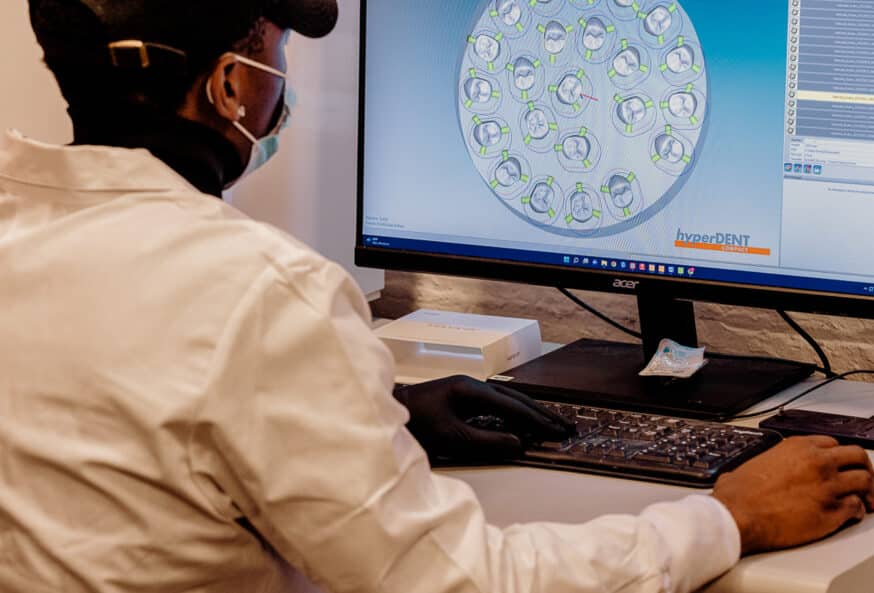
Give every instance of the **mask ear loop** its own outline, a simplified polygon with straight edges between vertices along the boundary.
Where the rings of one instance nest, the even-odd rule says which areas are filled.
[[[253,134],[237,121],[231,121],[232,125],[248,140],[254,145],[258,143],[258,141]],[[211,90],[211,78],[207,80],[205,91],[207,98],[210,104],[215,106],[215,102]],[[246,118],[246,106],[240,105],[238,112],[238,118]]]
[[[230,54],[234,56],[237,61],[243,64],[263,71],[284,79],[288,78],[287,74],[277,69],[262,63],[238,54]]]

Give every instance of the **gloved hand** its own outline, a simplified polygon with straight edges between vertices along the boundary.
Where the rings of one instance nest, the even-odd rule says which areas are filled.
[[[465,376],[455,376],[435,381],[397,388],[394,393],[396,399],[408,409],[411,417],[407,427],[434,462],[441,459],[465,462],[481,462],[505,460],[520,456],[525,442],[564,440],[572,434],[574,425],[560,416],[546,409],[524,394],[503,386],[485,383]],[[482,428],[483,419],[493,419],[488,429]]]

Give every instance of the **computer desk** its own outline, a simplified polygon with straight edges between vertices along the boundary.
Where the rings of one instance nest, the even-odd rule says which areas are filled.
[[[653,503],[681,498],[689,494],[707,491],[562,471],[520,467],[489,467],[485,468],[445,469],[441,472],[466,482],[475,490],[491,523],[501,526],[534,521],[584,522],[605,514],[638,513]],[[874,514],[864,521],[825,540],[795,549],[752,556],[742,559],[739,565],[703,590],[707,593],[874,593]],[[869,417],[874,414],[874,384],[838,381],[798,402],[790,407]],[[764,409],[782,402],[814,383],[809,381],[787,390],[750,410]],[[748,426],[756,426],[760,419],[736,422]]]

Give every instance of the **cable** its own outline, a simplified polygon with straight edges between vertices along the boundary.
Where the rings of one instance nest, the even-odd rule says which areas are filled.
[[[791,317],[784,310],[777,310],[777,312],[789,326],[799,334],[814,350],[822,362],[822,367],[821,371],[826,377],[831,378],[835,376],[827,355],[815,339]]]
[[[823,365],[813,367],[814,371],[831,378],[835,376],[827,356],[815,339],[784,311],[780,310],[776,312],[816,351]],[[642,341],[642,334],[624,326],[606,316],[571,293],[566,288],[556,287],[561,293],[580,307],[615,328]],[[783,359],[768,357],[744,355],[737,355],[708,352],[706,357],[716,359],[739,359],[779,362],[788,362]]]
[[[577,305],[611,326],[639,340],[642,340],[642,334],[638,332],[626,327],[611,319],[602,313],[592,307],[574,295],[568,290],[561,287],[556,288],[565,296]]]
[[[797,401],[815,391],[835,381],[859,374],[874,374],[874,370],[855,370],[831,376],[820,383],[791,398],[782,404],[758,412],[747,414],[734,416],[730,420],[736,420],[754,418],[770,414],[776,412],[780,413],[789,405]]]

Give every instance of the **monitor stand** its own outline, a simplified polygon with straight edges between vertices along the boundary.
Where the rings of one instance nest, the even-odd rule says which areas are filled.
[[[534,397],[628,410],[711,420],[726,420],[786,388],[805,379],[815,371],[814,365],[788,361],[708,354],[708,364],[690,379],[675,379],[656,377],[640,377],[639,373],[654,354],[662,338],[669,338],[689,347],[697,345],[693,303],[650,294],[637,297],[644,346],[594,340],[581,340],[501,374],[514,379],[507,384]]]

